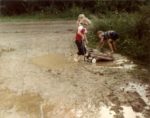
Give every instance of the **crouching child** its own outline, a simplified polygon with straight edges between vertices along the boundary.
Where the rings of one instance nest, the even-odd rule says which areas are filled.
[[[117,49],[116,45],[116,41],[119,37],[118,33],[115,31],[111,31],[113,30],[109,31],[105,31],[107,32],[102,31],[98,31],[97,33],[98,37],[100,40],[100,45],[99,43],[100,47],[101,49],[103,47],[105,43],[107,43],[110,49],[111,53],[114,53]]]

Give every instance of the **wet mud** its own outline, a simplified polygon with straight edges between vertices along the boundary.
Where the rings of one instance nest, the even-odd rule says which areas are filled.
[[[126,57],[119,54],[114,54],[115,60],[110,62],[100,62],[96,64],[85,62],[81,58],[81,61],[77,63],[73,61],[73,56],[76,52],[76,47],[74,43],[74,37],[76,29],[75,21],[42,21],[40,22],[0,23],[0,97],[0,118],[149,118],[150,114],[150,82],[145,83],[138,78],[148,78],[148,72],[145,68],[141,68],[131,60]]]
[[[21,95],[18,95],[14,92],[8,89],[1,89],[0,92],[0,110],[1,108],[0,112],[1,118],[13,118],[17,117],[18,118],[22,118],[22,117],[24,118],[29,116],[28,114],[30,114],[30,118],[31,117],[36,118],[40,118],[40,106],[39,106],[42,100],[42,98],[38,95],[34,93],[25,93]]]
[[[61,69],[68,66],[68,69],[70,65],[71,66],[73,62],[69,61],[64,55],[58,54],[49,54],[47,55],[42,56],[38,57],[33,57],[35,58],[31,59],[32,63],[39,66],[40,67],[44,67],[50,69],[57,69],[61,68]]]

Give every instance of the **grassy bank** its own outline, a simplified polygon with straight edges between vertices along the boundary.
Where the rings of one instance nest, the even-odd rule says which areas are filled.
[[[93,27],[92,27],[88,37],[90,41],[90,46],[95,47],[98,42],[98,38],[96,36],[96,32],[99,30],[107,31],[108,30],[114,30],[118,32],[120,37],[118,41],[117,40],[118,48],[118,52],[131,57],[142,62],[150,63],[150,31],[150,8],[148,7],[145,7],[141,8],[141,11],[132,13],[123,12],[119,13],[113,12],[109,12],[106,14],[100,14],[97,19],[93,20]]]

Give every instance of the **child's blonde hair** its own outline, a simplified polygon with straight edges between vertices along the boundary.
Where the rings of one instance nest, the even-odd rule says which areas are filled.
[[[79,14],[77,21],[78,26],[79,24],[83,24],[87,25],[91,24],[91,21],[83,14]]]
[[[80,22],[82,24],[88,25],[91,24],[91,20],[90,20],[86,17],[85,17],[81,19]]]
[[[85,18],[85,15],[83,14],[79,14],[78,19],[78,20],[82,20],[80,19]]]

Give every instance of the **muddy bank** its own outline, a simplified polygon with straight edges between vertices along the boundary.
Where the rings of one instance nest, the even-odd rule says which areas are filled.
[[[138,65],[134,63],[126,57],[119,54],[114,54],[115,60],[111,62],[101,62],[97,64],[92,64],[87,62],[81,61],[78,63],[73,62],[73,56],[76,52],[76,48],[74,44],[74,35],[76,30],[75,21],[56,21],[47,22],[38,22],[34,23],[30,22],[21,23],[0,23],[0,46],[1,50],[0,63],[0,95],[4,97],[0,97],[0,117],[5,118],[78,118],[137,118],[135,117],[144,118],[149,118],[150,104],[149,106],[150,98],[150,94],[149,83],[144,83],[138,79],[144,75],[148,72],[144,69],[138,68]]]

